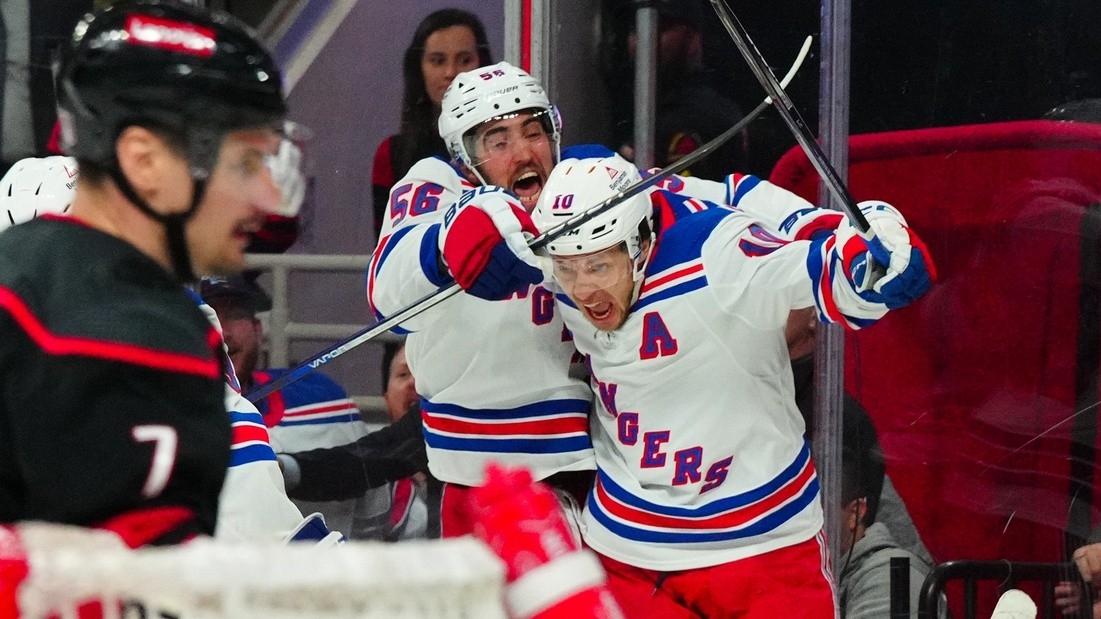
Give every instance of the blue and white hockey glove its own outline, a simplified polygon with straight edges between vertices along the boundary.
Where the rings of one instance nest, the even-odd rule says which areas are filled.
[[[838,226],[836,243],[845,275],[856,293],[866,302],[885,305],[889,310],[905,307],[927,292],[936,277],[936,269],[926,246],[907,225],[904,216],[892,206],[882,201],[866,201],[859,204],[875,236],[868,242],[845,220]]]
[[[440,254],[450,274],[465,291],[482,299],[497,300],[506,298],[513,293],[543,281],[544,277],[539,258],[528,248],[528,238],[538,233],[529,215],[512,196],[500,187],[485,186],[467,192],[445,212],[438,239]]]
[[[286,543],[312,542],[321,547],[333,546],[345,542],[344,536],[338,531],[329,531],[322,514],[314,512],[303,519],[287,537]]]

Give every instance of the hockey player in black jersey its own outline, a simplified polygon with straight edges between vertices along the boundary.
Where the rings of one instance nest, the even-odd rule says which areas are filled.
[[[283,200],[268,165],[280,149],[285,107],[280,74],[270,54],[234,18],[163,0],[129,1],[117,3],[79,23],[63,55],[57,82],[64,149],[78,160],[81,173],[69,217],[42,217],[0,233],[0,522],[39,520],[112,529],[131,545],[174,543],[214,531],[218,497],[229,458],[230,426],[224,407],[220,339],[182,286],[197,274],[229,273],[242,269],[249,234],[258,228],[265,213],[279,212]]]

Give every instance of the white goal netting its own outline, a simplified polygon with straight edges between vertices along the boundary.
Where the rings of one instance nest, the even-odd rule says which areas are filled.
[[[178,547],[129,551],[112,534],[53,525],[29,524],[17,526],[31,570],[17,593],[22,617],[73,616],[72,607],[88,600],[102,600],[106,617],[178,617],[182,619],[387,618],[494,619],[507,617],[503,607],[504,567],[487,547],[473,538],[391,544],[354,542],[327,548],[304,545],[225,544],[203,539]]]

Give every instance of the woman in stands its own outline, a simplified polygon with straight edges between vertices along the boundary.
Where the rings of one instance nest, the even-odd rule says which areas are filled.
[[[441,9],[426,16],[418,26],[403,58],[403,74],[404,84],[400,132],[383,140],[375,151],[372,172],[372,189],[376,234],[381,227],[390,190],[396,180],[405,176],[412,164],[421,159],[435,155],[447,157],[447,150],[438,132],[437,125],[443,93],[456,74],[493,63],[483,23],[474,14],[458,9]]]

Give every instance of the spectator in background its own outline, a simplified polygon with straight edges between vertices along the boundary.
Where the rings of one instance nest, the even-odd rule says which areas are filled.
[[[352,530],[354,539],[380,539],[390,541],[423,537],[439,537],[438,525],[428,526],[438,522],[440,483],[426,476],[427,465],[415,384],[405,359],[404,345],[387,345],[382,368],[384,396],[391,425],[347,444],[297,453],[278,454],[289,495],[314,500],[335,500],[363,495],[368,505],[357,511]],[[435,515],[429,519],[430,505]],[[427,501],[428,494],[436,498]]]
[[[389,517],[384,538],[391,541],[426,537],[428,521],[427,496],[429,482],[438,487],[439,482],[429,479],[425,472],[393,481],[389,486],[390,504],[388,512]],[[396,345],[387,345],[383,361],[384,398],[386,403],[388,416],[392,424],[396,424],[411,413],[419,425],[420,412],[419,401],[414,378],[406,360],[404,342]],[[412,424],[410,419],[406,425]]]
[[[814,353],[818,320],[812,308],[790,312],[785,334],[792,367],[796,397],[796,404],[804,418],[808,439],[812,438],[814,426],[813,412],[814,402]],[[935,563],[920,537],[905,504],[892,483],[890,477],[885,475],[878,498],[876,520],[887,527],[895,540],[904,548],[919,558],[928,571]],[[868,415],[861,405],[846,393],[843,401],[844,421],[847,425],[854,412],[866,420]],[[845,425],[846,434],[849,426]]]
[[[419,398],[416,392],[415,380],[407,363],[406,359],[404,342],[397,344],[390,344],[386,345],[382,366],[384,399],[387,407],[387,413],[391,423],[396,423],[417,406]]]
[[[876,521],[885,474],[885,465],[874,427],[867,415],[858,406],[845,406],[844,411],[844,426],[842,456],[842,522],[839,588],[841,615],[847,619],[876,619],[889,616],[891,603],[890,563],[893,557],[907,557],[909,564],[910,617],[916,617],[922,584],[930,569],[922,560],[899,545],[886,525]]]
[[[657,78],[654,141],[654,165],[664,167],[690,153],[737,122],[743,115],[738,106],[714,86],[714,73],[704,66],[701,22],[704,18],[704,8],[699,0],[656,0],[651,3],[658,11]],[[634,160],[634,69],[637,35],[634,31],[636,3],[617,2],[612,2],[613,30],[605,33],[608,82],[613,103],[614,132],[613,141],[622,156]],[[747,138],[744,132],[684,174],[706,178],[720,178],[736,170],[744,170],[747,158]]]
[[[277,451],[299,451],[345,444],[364,436],[370,430],[360,417],[358,409],[338,384],[323,374],[313,373],[255,403],[269,432],[271,445]],[[256,313],[271,310],[271,300],[258,285],[242,277],[236,276],[228,278],[205,278],[200,287],[202,299],[214,309],[222,326],[224,339],[238,380],[240,391],[246,394],[254,388],[274,380],[284,373],[285,369],[258,369],[263,328]],[[304,513],[321,512],[330,528],[350,536],[354,514],[360,507],[355,499],[323,502],[294,501]]]
[[[449,155],[436,127],[443,94],[457,73],[492,64],[491,53],[483,25],[476,15],[463,10],[449,8],[433,12],[421,21],[403,58],[403,98],[399,133],[386,138],[375,151],[372,172],[372,190],[376,234],[381,229],[391,187],[397,179],[404,177],[413,163],[423,158],[437,155],[445,158]]]

